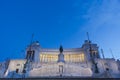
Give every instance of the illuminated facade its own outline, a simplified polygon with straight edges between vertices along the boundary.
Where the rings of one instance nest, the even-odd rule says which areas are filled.
[[[92,62],[90,61],[92,57],[93,58],[100,59],[99,52],[98,53],[98,48],[97,44],[91,44],[92,49],[92,53],[91,54],[89,50],[90,46],[90,43],[87,39],[84,44],[83,44],[81,48],[64,49],[62,46],[58,49],[49,49],[41,48],[41,45],[40,47],[39,42],[35,42],[26,49],[26,59],[32,63],[31,67],[32,66],[34,67],[32,71],[31,69],[29,72],[29,77],[43,77],[54,76],[52,77],[59,76],[75,76],[84,77],[82,76],[87,77],[92,76],[93,72],[92,72],[91,68],[94,68],[91,65]],[[34,68],[36,67],[37,69]],[[37,72],[39,73],[36,73]]]
[[[89,44],[87,40],[86,40],[82,47],[83,48],[76,48],[68,49],[64,49],[63,54],[64,54],[64,58],[66,63],[83,63],[90,60],[90,56],[91,56],[92,55],[94,58],[100,58],[98,50],[98,48],[97,44],[93,44],[91,45],[93,50],[92,51],[91,55],[90,54],[89,49]],[[57,62],[58,58],[58,56],[59,52],[60,54],[59,49],[49,49],[41,48],[38,42],[34,42],[36,43],[33,43],[31,47],[31,51],[30,50],[29,51],[30,47],[27,48],[26,53],[27,57],[26,55],[26,59],[29,59],[34,62],[47,63],[53,62]],[[28,53],[30,52],[32,52],[33,53]]]
[[[8,77],[6,78],[16,77],[21,78],[26,77],[24,78],[37,77],[89,77],[106,78],[119,78],[120,72],[120,65],[119,67],[120,61],[117,61],[116,63],[115,59],[107,58],[101,58],[98,49],[100,48],[96,45],[98,44],[94,44],[87,40],[85,40],[84,45],[83,43],[82,47],[78,48],[64,49],[61,45],[59,49],[50,49],[42,48],[39,42],[34,42],[26,48],[26,55],[25,59],[17,60],[9,60],[7,64],[8,64],[7,68],[5,70],[3,67],[4,73],[0,74],[1,76],[2,77]]]
[[[85,60],[85,54],[84,53],[74,52],[64,52],[64,58],[66,63],[73,63],[71,62],[78,63],[86,61]],[[41,52],[40,55],[40,62],[43,63],[57,62],[58,61],[58,57],[59,51],[55,51],[57,52]]]

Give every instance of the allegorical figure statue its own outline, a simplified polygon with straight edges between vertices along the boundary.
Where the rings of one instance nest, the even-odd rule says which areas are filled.
[[[65,62],[64,57],[63,51],[63,47],[61,45],[59,49],[60,52],[58,56],[58,62]]]

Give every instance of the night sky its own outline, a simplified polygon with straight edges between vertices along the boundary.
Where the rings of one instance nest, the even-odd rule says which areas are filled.
[[[62,44],[64,49],[65,48],[77,48],[81,47],[85,40],[87,39],[86,32],[89,32],[90,38],[91,39],[93,43],[97,43],[100,49],[102,48],[104,51],[105,57],[112,58],[112,56],[110,52],[110,48],[112,50],[113,54],[116,59],[120,58],[120,0],[0,0],[0,52],[0,61],[2,61],[6,60],[6,58],[14,59],[23,58],[25,57],[25,48],[26,48],[28,44],[30,44],[32,34],[34,33],[34,41],[39,41],[42,48],[58,48]]]

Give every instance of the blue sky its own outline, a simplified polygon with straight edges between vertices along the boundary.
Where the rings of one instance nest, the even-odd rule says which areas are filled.
[[[119,38],[120,30],[120,1],[118,0],[1,0],[0,3],[0,45],[1,43],[0,52],[0,61],[4,61],[7,57],[12,59],[19,58],[24,58],[25,54],[24,53],[26,47],[30,42],[32,33],[34,33],[34,40],[38,40],[40,43],[41,47],[46,48],[59,48],[60,44],[62,44],[64,48],[72,48],[81,47],[85,39],[87,39],[86,34],[86,32],[89,32],[92,42],[97,43],[101,50],[101,48],[103,48],[105,56],[110,58],[112,57],[109,49],[111,48],[114,55],[116,59],[120,58],[120,36]]]

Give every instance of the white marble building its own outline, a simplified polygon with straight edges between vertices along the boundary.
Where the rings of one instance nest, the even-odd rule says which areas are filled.
[[[39,42],[34,42],[29,46],[27,47],[26,52],[26,57],[25,59],[17,60],[10,60],[9,59],[7,68],[3,69],[3,68],[4,67],[0,66],[1,71],[2,69],[4,73],[0,73],[1,77],[8,78],[18,77],[20,78],[24,77],[26,78],[33,77],[37,78],[35,77],[86,77],[109,78],[120,78],[120,61],[116,61],[115,59],[105,58],[101,58],[98,49],[100,48],[96,45],[98,44],[94,44],[87,40],[85,40],[85,41],[81,48],[65,49],[61,46],[60,49],[48,49],[42,48]]]

